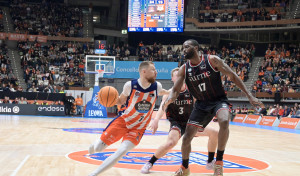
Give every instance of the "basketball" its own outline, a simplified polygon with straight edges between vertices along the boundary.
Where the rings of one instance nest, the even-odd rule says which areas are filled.
[[[114,106],[117,102],[119,95],[118,91],[113,87],[111,86],[106,86],[102,88],[101,88],[99,92],[98,93],[98,99],[99,103],[106,107],[110,107]]]

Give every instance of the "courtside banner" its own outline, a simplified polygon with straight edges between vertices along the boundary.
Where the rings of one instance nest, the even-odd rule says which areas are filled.
[[[130,78],[128,79],[138,78],[139,76],[139,70],[138,72],[139,64],[142,62],[138,61],[115,61],[115,73],[113,74],[104,74],[103,77],[106,78]],[[171,79],[171,70],[177,67],[178,67],[178,62],[154,62],[157,72],[157,79]]]
[[[251,124],[259,124],[261,120],[262,119],[260,115],[248,115],[244,122],[244,123]]]
[[[277,127],[278,126],[280,122],[277,117],[271,116],[263,116],[261,121],[260,121],[259,125],[269,126],[273,126]]]
[[[37,115],[48,116],[64,116],[65,114],[65,106],[63,105],[37,105],[36,112]]]
[[[233,120],[233,122],[238,122],[243,123],[245,120],[247,116],[247,114],[236,114],[236,115]]]
[[[300,129],[300,122],[299,124],[300,119],[296,118],[282,118],[279,125],[277,126],[280,127],[285,128],[296,129]]]
[[[30,104],[0,104],[0,114],[13,115],[36,115],[36,105]]]

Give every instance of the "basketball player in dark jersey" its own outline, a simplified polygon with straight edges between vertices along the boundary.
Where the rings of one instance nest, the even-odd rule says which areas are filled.
[[[174,102],[169,105],[166,111],[166,116],[170,123],[170,129],[167,141],[157,149],[155,153],[149,161],[145,164],[141,170],[141,173],[146,174],[150,173],[150,169],[152,168],[154,163],[160,158],[162,157],[171,149],[177,144],[179,140],[184,134],[187,122],[192,111],[194,103],[194,99],[187,89],[185,83],[181,88],[180,93],[178,97]],[[204,131],[199,131],[195,136],[209,136],[208,145],[208,153],[209,153],[207,162],[206,167],[207,170],[213,170],[214,162],[215,164],[214,155],[217,147],[218,133],[218,128],[216,127],[217,123],[213,122],[206,127]],[[158,123],[164,114],[164,112],[162,109],[163,102],[167,99],[168,95],[164,95],[160,108],[156,114],[155,119],[151,123],[149,127],[153,134],[155,133],[158,127]],[[177,75],[179,68],[176,68],[171,71],[172,82],[176,83]]]
[[[223,156],[225,148],[229,135],[229,121],[230,117],[229,108],[226,95],[224,91],[221,79],[221,74],[228,76],[247,96],[250,102],[254,106],[260,106],[263,104],[249,92],[240,78],[232,71],[230,67],[221,60],[218,56],[212,55],[206,55],[198,54],[199,50],[199,45],[197,41],[191,39],[184,42],[183,48],[185,59],[187,60],[185,64],[181,66],[178,72],[178,78],[162,108],[165,110],[169,104],[175,101],[179,94],[184,81],[193,97],[197,99],[193,110],[190,116],[183,139],[181,150],[182,152],[182,166],[176,171],[174,176],[187,176],[190,172],[188,167],[189,163],[189,157],[191,150],[191,142],[195,135],[199,130],[199,128],[205,128],[214,116],[217,117],[219,124],[218,145],[216,161],[214,168],[214,176],[223,176]]]

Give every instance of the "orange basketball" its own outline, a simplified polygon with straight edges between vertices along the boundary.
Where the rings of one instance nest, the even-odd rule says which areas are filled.
[[[118,91],[113,87],[111,86],[106,86],[102,88],[101,88],[99,92],[98,93],[98,99],[99,103],[106,107],[110,107],[114,106],[117,102],[119,95]]]

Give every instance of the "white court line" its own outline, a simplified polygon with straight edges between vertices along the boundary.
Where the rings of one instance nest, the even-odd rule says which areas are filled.
[[[18,166],[16,169],[10,176],[15,176],[25,163],[25,162],[29,159],[30,155],[27,155],[24,159]]]

